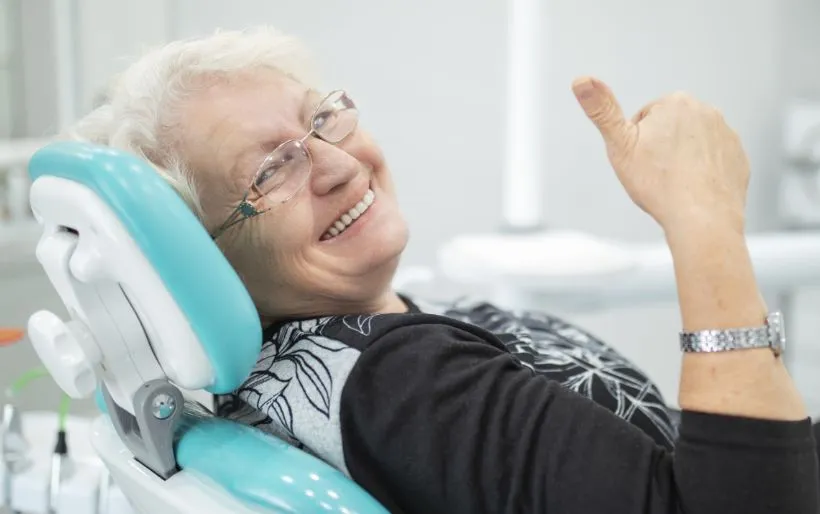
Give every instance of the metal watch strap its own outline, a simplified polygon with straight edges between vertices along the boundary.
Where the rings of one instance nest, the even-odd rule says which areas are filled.
[[[779,313],[773,313],[766,321],[765,325],[757,327],[716,330],[705,330],[693,332],[681,332],[680,337],[681,350],[685,352],[718,352],[741,349],[770,348],[777,356],[781,353],[785,342],[784,340],[782,318]]]

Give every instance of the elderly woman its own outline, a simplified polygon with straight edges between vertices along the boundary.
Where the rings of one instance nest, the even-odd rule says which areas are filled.
[[[307,59],[295,41],[268,28],[169,44],[142,57],[113,82],[104,103],[73,127],[73,137],[130,151],[150,161],[197,214],[246,285],[265,328],[265,342],[256,367],[241,389],[221,400],[221,412],[289,440],[347,473],[393,512],[443,513],[752,512],[804,513],[818,511],[818,471],[811,422],[780,358],[779,320],[762,302],[744,240],[744,213],[749,167],[739,140],[716,111],[681,93],[660,99],[627,121],[607,86],[589,77],[573,84],[579,103],[603,135],[612,166],[630,197],[662,226],[674,259],[683,325],[680,431],[672,419],[656,386],[628,360],[588,333],[548,314],[508,312],[488,303],[427,304],[393,292],[391,281],[408,238],[387,163],[375,142],[359,124],[354,100],[346,91],[318,92],[306,70]]]

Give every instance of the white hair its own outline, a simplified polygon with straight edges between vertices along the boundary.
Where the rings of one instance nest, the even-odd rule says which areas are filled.
[[[176,126],[174,115],[175,107],[196,89],[203,78],[223,76],[232,73],[261,68],[275,69],[309,86],[315,81],[310,56],[298,40],[269,27],[260,27],[241,31],[219,31],[207,37],[173,42],[146,53],[113,79],[100,99],[101,104],[67,131],[65,137],[108,146],[129,152],[150,162],[161,176],[170,184],[200,219],[204,218],[192,171],[175,148],[172,128]]]

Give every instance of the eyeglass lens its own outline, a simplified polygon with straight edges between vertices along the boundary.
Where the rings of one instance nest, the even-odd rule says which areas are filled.
[[[256,176],[252,188],[258,196],[267,196],[273,201],[285,201],[292,197],[305,183],[311,166],[311,158],[305,142],[297,140],[291,140],[281,145],[267,157]],[[320,138],[334,144],[344,140],[355,128],[358,121],[358,112],[352,100],[342,91],[337,91],[325,98],[315,111],[311,121],[312,131]]]
[[[350,98],[343,91],[337,91],[328,96],[317,109],[312,120],[313,131],[321,138],[332,143],[338,143],[346,137],[355,129],[358,119],[358,111]]]

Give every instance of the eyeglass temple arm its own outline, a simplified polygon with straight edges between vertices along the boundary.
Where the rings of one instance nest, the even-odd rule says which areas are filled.
[[[213,241],[215,240],[226,231],[233,226],[241,222],[264,213],[269,209],[258,210],[251,204],[247,200],[247,195],[234,210],[228,218],[211,236]]]
[[[242,207],[245,205],[251,205],[247,203],[247,194],[240,203],[235,208],[231,214],[220,227],[217,228],[215,232],[211,236],[213,240],[215,240],[232,226],[237,224],[245,219],[242,215]]]

